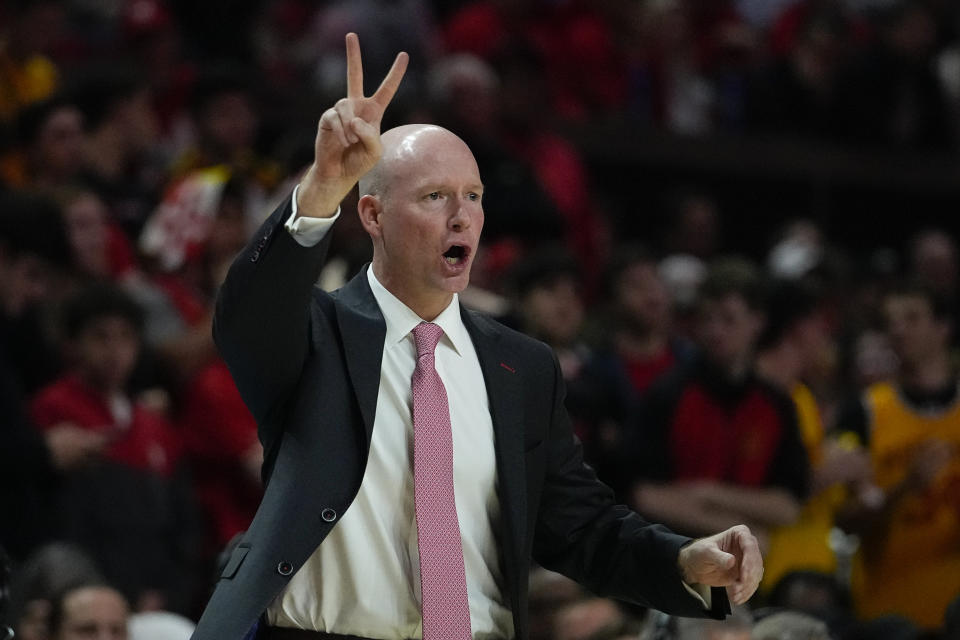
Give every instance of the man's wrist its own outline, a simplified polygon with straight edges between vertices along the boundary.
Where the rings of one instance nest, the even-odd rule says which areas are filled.
[[[677,568],[680,574],[682,581],[687,584],[693,584],[695,581],[690,575],[688,570],[690,546],[695,540],[691,539],[682,545],[678,553],[677,562]]]
[[[315,167],[311,166],[304,175],[300,183],[296,197],[297,215],[305,217],[322,218],[329,218],[335,215],[341,202],[353,187],[353,183],[348,184],[344,182],[322,178],[317,175]]]

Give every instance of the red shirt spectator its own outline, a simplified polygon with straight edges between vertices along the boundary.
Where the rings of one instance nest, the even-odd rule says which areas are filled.
[[[40,429],[48,429],[60,423],[67,422],[109,436],[110,442],[103,452],[104,458],[138,469],[169,475],[174,469],[180,450],[175,431],[165,418],[125,397],[108,397],[86,383],[77,374],[70,374],[54,382],[40,391],[31,404],[30,410],[33,421]]]

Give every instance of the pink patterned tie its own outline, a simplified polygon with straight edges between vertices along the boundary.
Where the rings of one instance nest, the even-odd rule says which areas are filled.
[[[453,447],[449,408],[446,392],[435,366],[435,348],[444,331],[436,324],[422,322],[413,331],[418,353],[416,367],[412,377],[414,435],[414,465],[415,505],[420,561],[423,640],[471,640],[471,630],[461,538],[455,504],[453,477]]]

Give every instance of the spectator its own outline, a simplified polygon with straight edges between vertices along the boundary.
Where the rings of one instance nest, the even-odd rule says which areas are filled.
[[[675,630],[675,640],[750,640],[753,622],[748,610],[741,608],[735,608],[731,616],[726,621],[706,620],[695,620],[684,618],[673,618]]]
[[[890,613],[902,615],[926,630],[940,626],[948,603],[960,592],[960,520],[957,515],[960,475],[960,407],[957,376],[951,362],[949,349],[952,327],[952,310],[934,292],[922,286],[905,285],[892,290],[883,298],[888,333],[901,364],[896,380],[871,385],[840,419],[840,427],[858,432],[870,451],[875,488],[851,496],[840,523],[862,536],[862,582],[854,592],[858,612],[869,619]]]
[[[49,195],[59,206],[72,252],[72,267],[69,278],[77,283],[104,280],[121,281],[135,275],[138,269],[133,247],[120,226],[111,221],[109,210],[94,190],[83,186],[72,185],[47,191]]]
[[[832,640],[826,624],[812,617],[801,613],[786,611],[772,614],[755,623],[751,636],[751,640]]]
[[[584,317],[584,305],[580,292],[579,272],[575,261],[569,253],[561,249],[546,248],[530,256],[515,266],[513,277],[517,311],[522,331],[547,343],[554,349],[565,378],[568,382],[577,379],[589,354],[581,339]]]
[[[689,366],[680,368],[651,389],[628,436],[630,444],[624,448],[625,460],[636,481],[632,497],[639,511],[680,531],[700,535],[726,523],[745,521],[765,538],[771,528],[794,523],[807,492],[808,460],[797,425],[796,413],[788,396],[756,376],[753,366],[754,349],[763,326],[763,305],[760,279],[752,265],[735,259],[716,263],[700,290],[696,339],[703,354]]]
[[[522,331],[547,343],[552,347],[560,365],[567,387],[566,405],[575,426],[575,431],[592,457],[596,434],[590,428],[600,400],[585,368],[592,356],[592,351],[583,338],[585,307],[582,296],[581,272],[573,256],[563,248],[546,247],[521,260],[514,269],[512,279],[519,325]]]
[[[800,570],[788,573],[778,581],[769,594],[767,604],[774,610],[788,610],[806,614],[826,623],[833,634],[838,637],[843,637],[853,621],[852,603],[848,589],[844,587],[832,576],[820,572]]]
[[[251,179],[251,184],[266,190],[272,189],[279,181],[277,165],[257,155],[254,145],[259,125],[259,112],[255,98],[253,81],[248,74],[236,67],[222,65],[210,68],[199,78],[195,87],[191,105],[197,138],[195,147],[177,160],[174,170],[175,177],[185,176],[194,170],[223,165]]]
[[[70,587],[52,603],[50,618],[50,640],[85,640],[92,637],[102,640],[127,640],[128,634],[129,605],[121,593],[109,586],[97,584]]]
[[[14,575],[11,587],[10,620],[18,640],[47,640],[50,636],[50,616],[52,606],[58,595],[68,589],[81,584],[99,583],[102,579],[99,569],[88,555],[74,546],[61,543],[54,543],[38,549],[20,566]]]
[[[65,375],[38,393],[30,405],[33,422],[42,430],[66,421],[106,438],[107,446],[88,466],[71,472],[61,491],[60,511],[64,536],[78,543],[96,558],[109,579],[122,588],[139,610],[167,607],[182,609],[189,605],[197,569],[192,565],[191,546],[195,544],[196,527],[191,514],[192,506],[185,482],[177,473],[181,446],[169,421],[132,397],[127,388],[140,349],[142,312],[127,296],[115,289],[101,286],[82,291],[68,303],[64,313],[64,330],[72,362]]]
[[[803,283],[782,282],[774,286],[768,299],[766,328],[761,336],[756,366],[759,376],[793,398],[800,430],[811,464],[811,493],[796,523],[772,531],[770,549],[765,561],[764,586],[768,589],[789,571],[803,569],[831,574],[837,570],[837,562],[829,540],[834,523],[834,512],[844,500],[846,484],[865,483],[870,475],[868,456],[861,448],[850,446],[847,441],[827,437],[821,412],[816,399],[804,380],[817,369],[820,360],[828,356],[830,336],[818,295],[812,287]]]
[[[590,424],[591,440],[587,442],[589,458],[602,478],[620,494],[626,489],[629,479],[617,463],[623,443],[624,427],[633,417],[642,396],[658,378],[693,357],[691,346],[673,335],[673,303],[653,255],[642,247],[628,246],[616,251],[605,279],[604,298],[610,300],[611,309],[604,325],[599,347],[586,364],[582,385],[594,399],[590,404],[590,412],[583,419]]]
[[[616,638],[629,635],[633,626],[632,622],[613,600],[600,598],[590,598],[567,606],[558,613],[555,620],[553,640],[596,640],[602,638]]]
[[[610,349],[629,380],[632,391],[630,398],[617,405],[622,411],[620,418],[625,417],[627,408],[646,391],[662,375],[689,358],[690,347],[674,337],[672,331],[673,302],[658,269],[658,263],[652,254],[642,247],[633,246],[621,248],[612,261],[606,281],[607,295],[613,305],[610,321]]]
[[[46,188],[62,186],[79,178],[82,169],[83,131],[83,115],[71,100],[63,96],[54,96],[44,101],[37,102],[22,110],[17,119],[18,145],[16,151],[6,156],[0,165],[0,177],[7,186],[15,188]]]

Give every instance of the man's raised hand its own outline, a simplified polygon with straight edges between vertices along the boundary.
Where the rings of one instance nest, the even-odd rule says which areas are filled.
[[[380,127],[383,114],[397,90],[407,67],[408,56],[404,51],[398,54],[390,70],[375,93],[369,97],[363,96],[363,73],[359,41],[356,34],[350,32],[346,37],[347,71],[347,96],[325,111],[320,119],[315,144],[315,159],[301,182],[297,200],[299,215],[325,217],[333,215],[342,200],[362,176],[376,164],[382,153]]]

